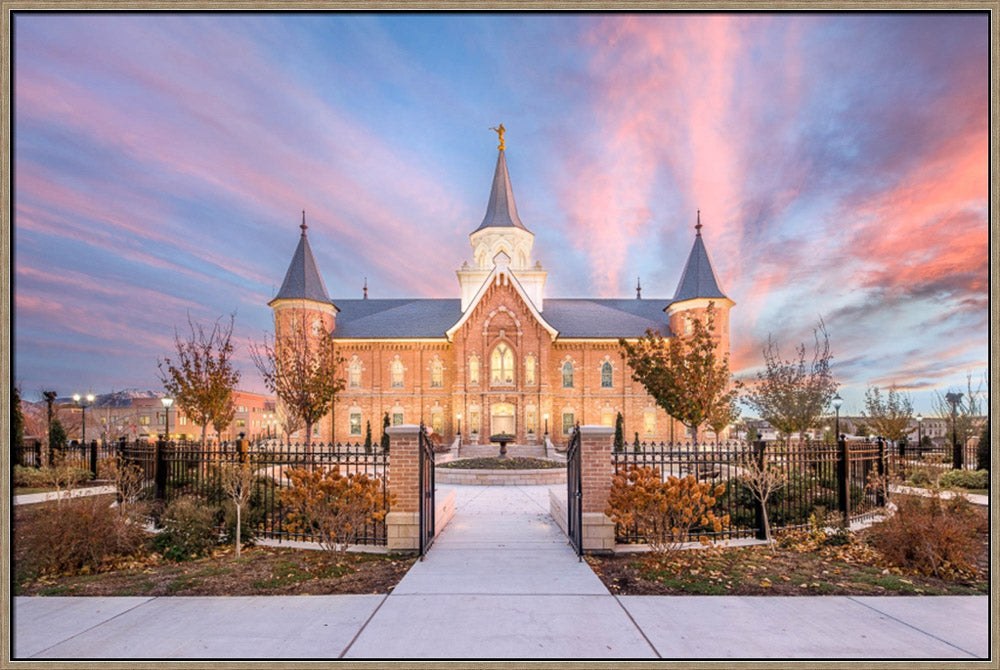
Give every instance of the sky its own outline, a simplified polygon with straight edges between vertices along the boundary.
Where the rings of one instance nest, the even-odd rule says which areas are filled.
[[[548,271],[548,297],[632,297],[640,276],[644,299],[671,299],[692,244],[696,214],[721,287],[737,304],[731,311],[732,366],[737,377],[752,379],[763,363],[762,349],[771,335],[787,357],[824,321],[846,415],[860,411],[866,387],[895,385],[909,393],[917,411],[930,412],[933,391],[983,381],[988,361],[989,24],[986,13],[497,14],[15,13],[13,24],[13,374],[25,397],[130,388],[161,390],[156,362],[173,351],[174,333],[233,314],[241,389],[264,391],[247,349],[272,327],[268,303],[282,283],[305,210],[310,243],[331,298],[360,298],[366,277],[371,298],[460,296],[455,270],[472,257],[468,236],[482,221],[496,160],[496,124],[504,123],[507,160],[520,218],[535,235],[534,254]]]

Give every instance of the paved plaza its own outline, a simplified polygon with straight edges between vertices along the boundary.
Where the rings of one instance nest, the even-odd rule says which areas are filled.
[[[549,486],[456,487],[456,514],[423,561],[417,562],[390,595],[80,598],[62,597],[14,598],[14,658],[19,659],[205,659],[248,658],[295,659],[857,659],[986,659],[989,654],[989,601],[986,596],[938,597],[807,597],[613,596],[584,561],[580,562],[548,512]]]

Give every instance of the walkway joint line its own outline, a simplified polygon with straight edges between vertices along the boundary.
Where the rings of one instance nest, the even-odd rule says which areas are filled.
[[[857,600],[852,596],[846,596],[847,599],[880,614],[900,623],[914,630],[954,648],[976,659],[981,659],[983,658],[955,644],[915,626],[890,614],[865,603]]]
[[[146,605],[163,596],[152,596],[128,609],[97,623],[62,640],[60,640],[28,657],[28,659],[35,658],[53,648],[59,645],[69,641],[101,626],[138,608]]]
[[[386,594],[386,595],[365,621],[347,645],[338,656],[338,659],[342,659],[356,641],[386,601],[391,594],[391,592]]]
[[[655,646],[635,620],[628,610],[620,600],[617,594],[612,593],[608,590],[609,593],[625,613],[628,618],[642,637],[650,647],[658,659],[662,659],[663,657]]]

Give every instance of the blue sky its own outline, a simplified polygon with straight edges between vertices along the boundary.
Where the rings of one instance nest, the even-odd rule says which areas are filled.
[[[671,297],[693,238],[695,211],[701,208],[705,241],[723,287],[732,299],[733,365],[739,376],[753,376],[770,332],[790,355],[822,316],[828,328],[848,413],[858,411],[865,386],[899,384],[926,413],[934,390],[981,378],[988,361],[988,23],[986,14],[513,14],[35,14],[14,17],[14,376],[26,394],[157,387],[156,359],[171,352],[174,328],[235,313],[243,389],[262,389],[245,345],[271,327],[267,302],[281,283],[306,209],[312,247],[332,297],[359,297],[366,276],[372,297],[456,297],[455,269],[472,256],[467,237],[482,219],[496,155],[495,124],[507,127],[507,158],[521,219],[535,235],[535,256],[549,269],[549,296],[630,296],[640,275],[646,298]]]

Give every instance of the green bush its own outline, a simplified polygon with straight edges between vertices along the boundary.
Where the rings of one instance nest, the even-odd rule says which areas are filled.
[[[42,506],[33,514],[15,527],[15,542],[17,553],[17,571],[21,577],[49,573],[69,573],[83,571],[98,571],[110,565],[115,559],[140,553],[146,544],[147,535],[142,526],[112,507],[107,496],[87,496],[63,500],[56,504]]]
[[[181,497],[171,502],[164,511],[160,520],[163,529],[154,539],[154,548],[169,559],[179,561],[195,558],[204,554],[220,541],[216,526],[217,509],[207,506],[201,501],[192,497]]]
[[[57,468],[48,467],[38,468],[18,466],[13,467],[13,483],[15,487],[40,488],[53,486]],[[57,470],[63,482],[70,481],[77,483],[89,481],[93,478],[93,473],[87,469],[72,467],[64,467]]]
[[[951,470],[942,475],[940,479],[940,483],[942,487],[950,488],[955,487],[969,489],[985,489],[989,487],[989,472],[986,470],[971,471],[967,470]]]

